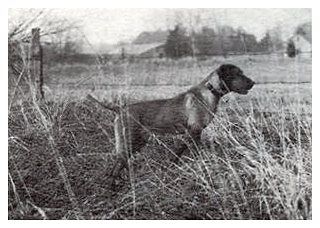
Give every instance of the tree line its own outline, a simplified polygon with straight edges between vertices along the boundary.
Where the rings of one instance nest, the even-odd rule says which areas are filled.
[[[272,32],[267,31],[262,39],[258,41],[255,35],[248,33],[243,29],[235,29],[230,26],[222,26],[215,29],[207,27],[202,27],[201,31],[188,33],[186,29],[181,25],[176,25],[174,29],[170,30],[164,45],[165,52],[167,57],[178,58],[186,56],[217,55],[221,55],[225,56],[231,54],[260,53],[269,53],[283,49],[283,43],[280,32]]]

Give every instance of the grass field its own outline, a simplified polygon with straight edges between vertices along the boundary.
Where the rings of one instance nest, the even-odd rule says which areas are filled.
[[[197,62],[189,59],[175,61],[155,60],[91,66],[83,65],[60,65],[45,69],[46,95],[48,102],[40,104],[26,100],[13,103],[9,111],[9,219],[279,219],[312,219],[312,166],[312,156],[311,65],[311,57],[303,57],[291,59],[280,56],[237,56],[226,59],[220,58],[211,58]],[[223,62],[235,63],[250,77],[258,83],[247,96],[229,94],[222,99],[214,120],[203,134],[204,147],[198,149],[199,156],[195,156],[195,151],[186,153],[181,164],[175,165],[170,162],[174,148],[174,140],[169,136],[161,137],[150,135],[150,141],[143,151],[130,160],[130,174],[123,173],[124,180],[119,180],[116,190],[110,187],[109,173],[115,161],[113,127],[113,114],[105,110],[101,110],[84,99],[88,93],[92,93],[102,100],[112,100],[120,93],[126,94],[130,101],[169,97],[186,90],[189,86],[197,83]]]

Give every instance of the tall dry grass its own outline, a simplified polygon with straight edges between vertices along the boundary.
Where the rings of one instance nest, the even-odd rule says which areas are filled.
[[[171,136],[158,137],[151,135],[148,145],[131,159],[129,173],[123,173],[123,180],[119,178],[116,189],[111,188],[109,174],[116,161],[114,150],[113,114],[81,99],[71,100],[66,96],[60,100],[38,102],[34,98],[12,103],[9,109],[9,209],[9,219],[206,219],[311,219],[312,214],[311,151],[311,90],[308,86],[276,87],[266,87],[260,84],[248,96],[230,95],[223,99],[213,122],[207,129],[203,136],[204,146],[185,154],[178,166],[171,163],[174,140]],[[90,91],[83,89],[82,94]]]

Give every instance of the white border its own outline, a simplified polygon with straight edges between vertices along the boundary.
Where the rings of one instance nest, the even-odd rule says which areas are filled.
[[[1,217],[2,226],[44,226],[68,226],[87,227],[88,225],[115,226],[121,226],[150,227],[150,225],[162,227],[173,226],[208,226],[222,226],[236,227],[240,226],[253,227],[288,226],[295,227],[309,225],[316,225],[320,217],[319,212],[319,196],[320,191],[319,186],[319,169],[320,165],[318,165],[320,153],[319,141],[317,139],[319,127],[319,107],[317,103],[319,96],[319,89],[315,86],[320,84],[319,80],[320,74],[318,66],[313,64],[313,140],[313,158],[313,221],[186,221],[182,222],[174,221],[7,221],[8,208],[7,207],[8,202],[7,193],[8,184],[7,168],[8,162],[7,150],[8,146],[7,139],[8,135],[7,112],[7,50],[7,12],[8,8],[72,8],[76,6],[79,8],[179,8],[281,8],[314,8],[312,13],[313,33],[313,62],[318,64],[319,58],[319,30],[320,12],[315,2],[306,0],[302,1],[285,1],[273,0],[263,1],[245,0],[231,1],[227,0],[219,1],[189,1],[185,0],[181,1],[165,0],[158,1],[142,0],[131,0],[102,1],[92,0],[88,1],[80,0],[74,0],[70,1],[62,0],[47,1],[31,0],[26,1],[20,0],[12,0],[6,3],[7,8],[1,7],[0,11],[1,21],[1,66],[0,70],[2,79],[1,84],[1,107],[3,107],[0,113],[1,117],[2,134],[0,138],[2,150],[1,169],[1,182],[5,187],[1,188]]]
[[[178,0],[174,1],[170,0],[153,1],[145,0],[137,0],[133,1],[127,0],[116,0],[118,1],[108,0],[102,1],[98,0],[84,1],[86,0],[72,1],[58,0],[47,2],[49,1],[31,0],[27,1],[19,0],[12,0],[7,3],[8,8],[311,8],[316,5],[310,0],[300,1],[294,0],[290,0],[290,2],[273,0],[263,1],[265,2],[250,0],[244,0],[238,1],[234,0],[214,1],[200,0],[194,1]]]

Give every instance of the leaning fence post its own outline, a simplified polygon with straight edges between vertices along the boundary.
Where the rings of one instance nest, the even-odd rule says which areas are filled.
[[[31,43],[30,58],[30,70],[31,84],[34,88],[35,92],[34,90],[37,99],[40,100],[44,98],[43,83],[43,61],[42,48],[40,42],[40,28],[33,28],[31,33]]]

